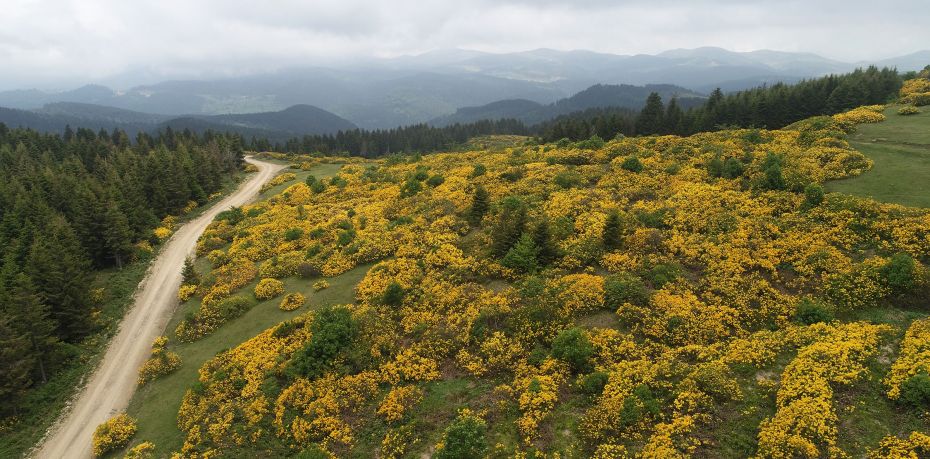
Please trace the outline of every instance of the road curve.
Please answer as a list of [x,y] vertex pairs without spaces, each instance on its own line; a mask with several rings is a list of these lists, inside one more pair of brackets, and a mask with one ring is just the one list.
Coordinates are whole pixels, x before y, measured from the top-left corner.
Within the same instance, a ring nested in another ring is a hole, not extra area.
[[178,303],[176,294],[181,282],[181,269],[186,258],[193,253],[198,238],[218,213],[231,207],[246,204],[259,193],[260,187],[284,167],[246,157],[246,161],[258,167],[259,172],[241,185],[236,191],[193,220],[183,225],[167,242],[151,265],[145,279],[137,290],[134,304],[120,323],[118,334],[112,339],[100,364],[70,410],[65,411],[35,452],[34,457],[51,459],[68,458],[92,458],[92,434],[97,425],[126,408],[136,388],[138,369],[150,353],[152,340],[163,333]]

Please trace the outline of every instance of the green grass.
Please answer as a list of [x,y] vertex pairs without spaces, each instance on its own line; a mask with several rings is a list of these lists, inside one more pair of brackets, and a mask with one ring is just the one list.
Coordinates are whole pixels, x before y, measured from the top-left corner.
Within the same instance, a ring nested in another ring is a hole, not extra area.
[[859,176],[830,182],[826,184],[827,191],[845,193],[875,199],[882,202],[894,203],[916,207],[930,207],[930,191],[926,188],[930,180],[930,110],[924,108],[922,114],[903,116],[897,114],[898,105],[892,105],[885,112],[886,120],[881,123],[862,125],[849,138],[851,146],[860,151],[874,161],[873,169]]
[[[18,415],[14,419],[0,419],[0,457],[21,457],[38,442],[47,430],[57,419],[67,403],[83,385],[83,381],[96,367],[103,355],[110,340],[117,332],[118,324],[133,301],[133,295],[145,275],[151,258],[127,264],[122,270],[111,268],[94,272],[91,289],[104,288],[104,299],[99,305],[98,328],[81,343],[67,346],[67,352],[73,353],[73,358],[57,367],[49,368],[51,375],[47,383],[29,390],[20,403]],[[247,174],[237,173],[225,181],[221,192],[224,196],[234,190]],[[196,217],[222,197],[218,197],[180,218],[179,224]]]

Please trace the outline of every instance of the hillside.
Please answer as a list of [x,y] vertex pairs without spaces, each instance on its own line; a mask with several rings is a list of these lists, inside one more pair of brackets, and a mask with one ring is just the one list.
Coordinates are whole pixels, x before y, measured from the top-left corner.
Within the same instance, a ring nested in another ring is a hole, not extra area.
[[[333,177],[333,166],[313,158],[269,155],[296,162],[293,170],[271,181],[263,201],[220,215],[198,242],[197,272],[180,291],[183,304],[159,352],[191,354],[199,342],[211,350],[230,343],[227,351],[202,353],[180,365],[185,376],[148,381],[130,409],[140,432],[131,445],[154,439],[156,455],[225,456],[334,455],[338,457],[511,457],[541,453],[563,457],[703,457],[888,456],[891,451],[918,453],[926,443],[925,390],[926,347],[930,322],[921,306],[930,296],[925,223],[930,212],[822,191],[824,181],[863,174],[873,163],[846,143],[857,124],[881,121],[880,107],[865,107],[832,117],[814,117],[781,130],[725,130],[686,137],[656,136],[393,158],[372,164],[350,159]],[[272,323],[275,313],[282,321],[247,339],[255,316]]]
[[459,108],[454,114],[434,119],[431,124],[442,126],[458,123],[466,123],[486,119],[515,118],[530,126],[554,119],[562,115],[598,108],[625,108],[636,111],[643,107],[650,93],[656,92],[666,101],[674,97],[678,98],[680,106],[686,108],[699,105],[706,101],[706,96],[681,87],[670,85],[646,85],[642,86],[622,85],[608,85],[596,84],[568,98],[561,99],[549,105],[544,105],[522,99],[498,101],[483,106]]
[[190,115],[179,117],[152,114],[99,105],[67,102],[45,104],[41,109],[29,110],[7,109],[0,106],[0,122],[10,127],[23,127],[45,132],[63,132],[67,126],[88,128],[96,131],[102,129],[110,131],[117,128],[125,131],[131,136],[144,132],[153,134],[168,127],[178,131],[189,130],[196,133],[212,130],[218,132],[233,132],[247,137],[265,138],[273,142],[283,142],[291,138],[307,135],[332,134],[357,128],[353,123],[316,107],[305,105],[296,105],[280,111],[229,115]]

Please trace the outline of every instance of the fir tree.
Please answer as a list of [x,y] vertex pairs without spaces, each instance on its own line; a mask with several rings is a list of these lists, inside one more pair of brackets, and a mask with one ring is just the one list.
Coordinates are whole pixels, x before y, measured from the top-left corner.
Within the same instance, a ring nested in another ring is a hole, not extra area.
[[489,208],[489,203],[488,201],[489,197],[488,193],[484,187],[480,185],[476,185],[471,206],[469,210],[468,218],[470,223],[475,226],[478,226]]
[[621,237],[622,223],[618,212],[615,211],[608,214],[605,223],[602,234],[602,238],[603,244],[606,250],[611,251],[620,248],[622,241]]

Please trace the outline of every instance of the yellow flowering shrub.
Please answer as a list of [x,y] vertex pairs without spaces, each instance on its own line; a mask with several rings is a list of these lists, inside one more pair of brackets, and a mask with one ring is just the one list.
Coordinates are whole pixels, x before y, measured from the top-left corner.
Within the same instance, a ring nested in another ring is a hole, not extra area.
[[150,459],[154,458],[155,443],[150,442],[146,441],[138,444],[129,450],[127,452],[124,456],[124,459]]
[[312,287],[315,291],[319,291],[325,289],[329,287],[329,282],[325,280],[321,280],[314,282],[314,283]]
[[287,294],[279,304],[279,309],[286,311],[291,311],[296,309],[300,307],[305,303],[305,299],[304,295],[298,292]]
[[265,300],[273,298],[284,292],[284,285],[282,281],[271,278],[264,278],[255,286],[254,293],[257,300]]
[[153,234],[159,241],[163,241],[167,239],[172,235],[173,231],[169,228],[162,226],[153,230]]
[[153,342],[151,356],[143,364],[139,369],[138,383],[140,386],[174,371],[181,366],[181,359],[179,355],[165,349],[168,339],[164,336],[160,336]]
[[178,298],[181,302],[185,302],[194,296],[198,290],[198,286],[196,285],[185,284],[180,286],[178,293]]
[[930,456],[930,435],[921,432],[913,431],[908,438],[904,439],[894,436],[888,436],[882,439],[878,447],[869,451],[869,459],[918,459]]
[[892,399],[898,399],[900,395],[900,386],[905,380],[921,371],[930,372],[930,319],[925,318],[913,322],[908,329],[901,344],[898,358],[893,364],[884,382],[888,389],[887,396]]
[[121,413],[109,419],[95,428],[92,442],[93,446],[93,455],[99,456],[127,445],[130,440],[135,434],[137,430],[136,420],[124,413]]
[[384,417],[387,422],[395,422],[401,420],[406,412],[419,402],[422,398],[422,390],[415,386],[398,386],[391,389],[379,406],[377,412]]

